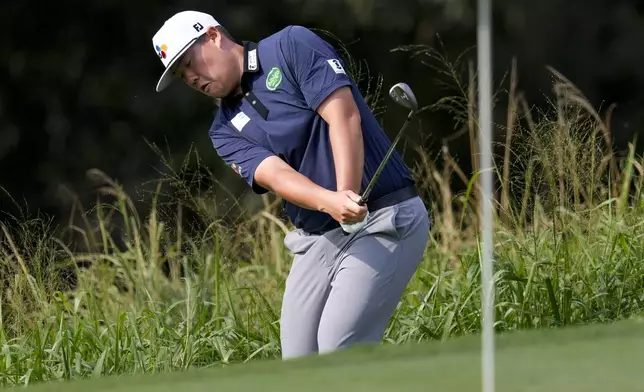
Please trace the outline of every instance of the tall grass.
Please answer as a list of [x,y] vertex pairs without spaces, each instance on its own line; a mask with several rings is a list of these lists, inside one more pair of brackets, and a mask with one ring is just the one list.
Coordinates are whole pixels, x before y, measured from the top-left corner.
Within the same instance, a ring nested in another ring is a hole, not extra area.
[[[162,184],[174,194],[169,204],[160,184],[155,190],[149,210],[143,217],[120,185],[98,170],[90,171],[91,178],[100,182],[101,200],[87,212],[79,204],[77,216],[61,234],[41,217],[18,217],[12,227],[2,226],[0,240],[0,386],[128,373],[153,373],[279,357],[279,317],[282,289],[292,259],[281,242],[291,226],[279,218],[278,201],[263,197],[264,208],[228,221],[212,208],[216,186],[195,192],[190,182],[213,177],[193,151],[178,169],[167,159]],[[535,114],[516,89],[516,73],[511,72],[507,124],[501,150],[503,165],[495,170],[500,188],[495,219],[496,328],[499,332],[619,320],[642,312],[644,308],[644,238],[639,229],[644,221],[644,199],[641,194],[644,177],[644,162],[631,147],[626,157],[617,157],[610,148],[610,129],[571,83],[552,69],[555,80],[552,106]],[[436,158],[419,147],[413,171],[420,190],[433,212],[434,225],[423,261],[386,330],[384,343],[403,343],[446,338],[478,332],[481,314],[479,253],[477,233],[477,170],[466,174],[451,155],[447,144]],[[464,77],[459,63],[453,64],[437,52],[414,46],[415,54],[441,63],[457,94],[443,98],[432,108],[451,111],[469,137],[472,157],[476,160],[475,76],[470,65]],[[187,177],[189,163],[197,161],[200,171]],[[465,192],[454,193],[453,179],[463,182]]]

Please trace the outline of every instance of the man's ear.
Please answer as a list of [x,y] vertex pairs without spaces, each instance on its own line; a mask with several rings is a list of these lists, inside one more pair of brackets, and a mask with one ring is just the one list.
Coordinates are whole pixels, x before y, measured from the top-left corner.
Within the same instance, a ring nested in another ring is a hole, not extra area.
[[205,34],[208,40],[211,40],[215,42],[216,43],[218,43],[217,38],[221,39],[221,34],[214,26],[210,26]]

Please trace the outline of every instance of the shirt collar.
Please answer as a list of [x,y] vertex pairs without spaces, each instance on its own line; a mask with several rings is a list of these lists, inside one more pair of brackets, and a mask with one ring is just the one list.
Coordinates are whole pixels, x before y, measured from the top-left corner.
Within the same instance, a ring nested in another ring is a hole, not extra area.
[[258,44],[254,42],[248,41],[243,41],[244,53],[244,74],[251,73],[255,73],[259,71]]
[[244,69],[240,83],[242,91],[242,94],[231,94],[221,100],[227,103],[232,104],[240,100],[247,91],[249,91],[249,78],[260,70],[260,64],[258,52],[258,44],[251,41],[241,41],[244,49]]

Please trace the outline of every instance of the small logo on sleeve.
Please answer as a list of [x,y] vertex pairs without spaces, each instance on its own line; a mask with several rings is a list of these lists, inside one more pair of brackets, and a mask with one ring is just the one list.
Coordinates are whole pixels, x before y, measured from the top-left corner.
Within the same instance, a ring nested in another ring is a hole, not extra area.
[[336,74],[346,74],[345,70],[344,69],[339,60],[335,59],[329,59],[331,60],[327,60],[327,61]]
[[242,176],[242,170],[241,166],[234,163],[232,163],[231,166],[234,172],[241,176]]
[[273,67],[270,71],[267,76],[266,82],[266,86],[269,90],[273,91],[277,89],[278,88],[282,81],[282,75],[281,70],[277,67]]

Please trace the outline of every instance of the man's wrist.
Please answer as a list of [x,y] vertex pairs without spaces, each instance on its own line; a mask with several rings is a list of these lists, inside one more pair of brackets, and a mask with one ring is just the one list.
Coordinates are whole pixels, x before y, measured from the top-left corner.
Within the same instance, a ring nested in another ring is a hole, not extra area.
[[316,210],[320,212],[325,212],[325,213],[329,211],[329,205],[330,205],[329,201],[334,193],[334,192],[325,188],[323,188],[320,192],[316,193],[318,194],[316,205]]
[[[282,168],[274,168],[268,177],[265,173],[261,179],[263,186],[271,190],[276,194],[286,200],[302,208],[324,212],[328,211],[332,203],[332,199],[334,192],[318,185],[305,176],[289,167],[285,167],[280,162],[276,162]],[[268,172],[265,168],[263,171]]]

